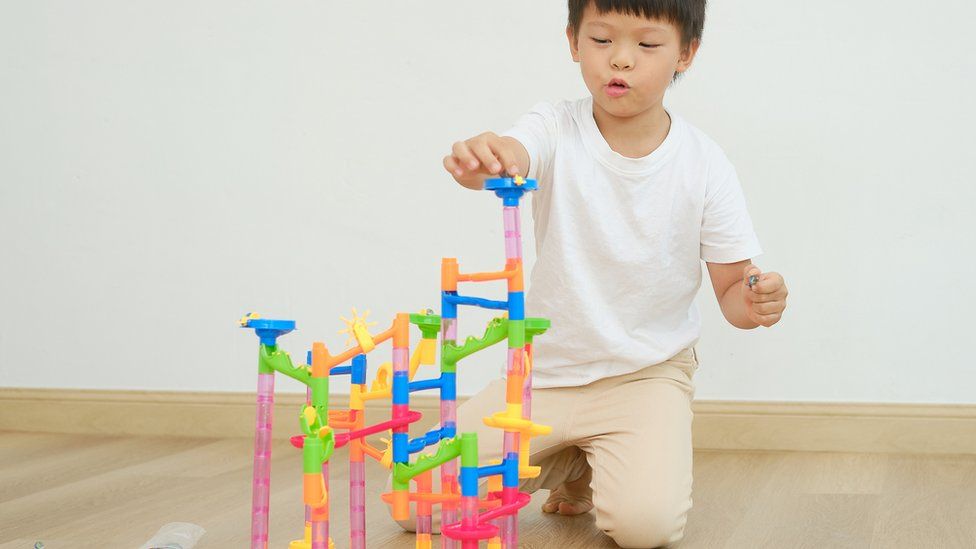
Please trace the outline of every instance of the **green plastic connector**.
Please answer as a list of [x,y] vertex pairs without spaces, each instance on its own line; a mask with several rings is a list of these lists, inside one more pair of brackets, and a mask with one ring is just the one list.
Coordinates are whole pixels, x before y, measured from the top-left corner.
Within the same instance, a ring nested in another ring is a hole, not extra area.
[[533,337],[541,334],[548,330],[551,325],[551,320],[544,318],[525,318],[525,342],[529,344],[533,343]]
[[478,467],[478,442],[476,433],[462,433],[461,438],[461,467]]
[[525,320],[509,320],[508,333],[508,347],[511,349],[519,349],[525,346]]
[[421,314],[415,313],[410,315],[410,322],[418,326],[422,333],[422,337],[425,339],[437,339],[441,326],[441,318],[439,315],[429,314]]
[[279,372],[304,384],[308,385],[311,373],[308,367],[304,365],[296,367],[294,366],[288,353],[279,349],[278,346],[273,346],[261,345],[259,351],[259,359],[258,370],[259,374],[270,374],[275,372]]
[[307,384],[312,389],[311,404],[317,409],[327,409],[328,404],[329,381],[328,377],[317,378],[311,377]]
[[508,337],[508,319],[499,317],[491,320],[486,328],[485,335],[479,339],[469,335],[462,346],[446,343],[442,346],[442,371],[449,372],[455,372],[457,362],[470,355],[500,342]]
[[461,452],[461,444],[459,438],[455,437],[454,438],[446,439],[440,441],[438,449],[434,455],[426,454],[421,455],[414,464],[394,463],[393,478],[404,483],[409,483],[409,480],[422,473],[434,468],[460,456]]

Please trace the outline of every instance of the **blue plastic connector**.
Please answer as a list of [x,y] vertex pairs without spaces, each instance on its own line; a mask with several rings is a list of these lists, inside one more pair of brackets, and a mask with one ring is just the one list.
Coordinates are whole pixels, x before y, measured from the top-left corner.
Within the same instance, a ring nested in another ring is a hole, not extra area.
[[409,459],[408,444],[408,437],[407,433],[393,433],[392,436],[393,458],[393,462],[400,463],[407,463]]
[[[484,184],[484,189],[494,191],[497,197],[502,198],[504,206],[518,206],[521,198],[525,192],[537,190],[537,181],[533,179],[524,179],[518,178],[506,177],[504,178],[495,178],[487,179]],[[520,185],[517,181],[521,181]]]
[[[443,299],[441,300],[453,305],[470,305],[477,306],[488,309],[504,310],[508,309],[508,302],[504,301],[489,300],[487,299],[468,296],[462,296],[452,292],[443,292]],[[454,314],[456,319],[456,308]]]
[[409,404],[409,383],[408,372],[393,372],[392,399],[392,404]]
[[437,378],[414,381],[409,383],[409,392],[414,392],[441,387],[443,374],[441,378]]
[[509,314],[509,320],[525,320],[525,307],[524,292],[512,292],[508,294]]
[[365,354],[356,355],[352,360],[351,369],[351,383],[361,385],[366,383],[367,359]]
[[457,393],[456,373],[452,372],[442,372],[441,377],[442,381],[441,386],[441,391],[440,396],[441,400],[449,401],[457,399]]
[[277,338],[294,330],[297,323],[293,320],[255,318],[257,319],[249,319],[241,328],[247,328],[254,329],[256,334],[260,339],[261,344],[268,346],[275,346]]

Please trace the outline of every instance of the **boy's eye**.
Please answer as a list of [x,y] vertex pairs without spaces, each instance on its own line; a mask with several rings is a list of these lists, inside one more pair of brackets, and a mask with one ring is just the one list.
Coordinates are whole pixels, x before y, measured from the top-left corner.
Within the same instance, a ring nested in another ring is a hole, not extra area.
[[660,44],[655,44],[639,43],[640,47],[650,49],[660,47]]
[[594,37],[590,37],[592,41],[598,44],[606,44],[610,43],[610,39],[602,39]]

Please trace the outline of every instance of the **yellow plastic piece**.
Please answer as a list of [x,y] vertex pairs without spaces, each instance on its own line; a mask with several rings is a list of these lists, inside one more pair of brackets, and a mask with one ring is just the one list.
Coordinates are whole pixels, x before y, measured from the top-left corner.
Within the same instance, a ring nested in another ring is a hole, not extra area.
[[430,534],[416,534],[416,543],[415,545],[416,549],[431,549],[431,538]]
[[352,308],[353,315],[351,320],[341,316],[340,319],[346,324],[347,328],[339,331],[340,334],[345,333],[350,335],[347,344],[353,340],[357,342],[363,353],[368,353],[375,348],[375,343],[371,335],[368,331],[368,327],[378,324],[375,322],[366,323],[366,319],[369,315],[370,311],[368,310],[360,317],[356,309]]
[[505,412],[500,412],[488,417],[483,418],[483,422],[490,427],[500,428],[509,431],[517,431],[521,433],[526,433],[530,436],[537,436],[551,433],[553,427],[534,423],[530,420],[518,417],[511,417]]
[[319,430],[318,434],[318,438],[325,438],[332,430],[330,426],[324,426]]
[[508,417],[517,418],[522,418],[522,404],[517,404],[507,403],[505,415]]
[[434,339],[421,339],[419,346],[420,354],[420,363],[427,365],[436,365],[436,349],[438,341]]
[[305,524],[304,535],[303,539],[299,540],[295,540],[290,542],[288,549],[311,549],[311,528],[310,523],[306,522]]
[[513,183],[518,186],[520,186],[524,185],[525,181],[525,179],[519,175],[518,175],[513,178]]
[[317,420],[317,416],[315,408],[311,406],[305,406],[302,411],[305,420],[309,426],[313,425],[316,420]]
[[357,321],[352,327],[354,335],[363,353],[368,353],[375,348],[375,343],[371,335],[368,331],[365,323],[361,321]]
[[[297,540],[290,542],[288,549],[311,549],[311,531],[310,526],[306,525],[306,538],[303,540]],[[335,549],[334,541],[330,536],[329,541],[329,549]]]
[[[497,492],[503,490],[503,485],[501,475],[492,475],[488,477],[487,488],[489,492]],[[489,465],[493,465],[501,463],[501,460],[495,459],[489,461]]]
[[386,444],[386,448],[383,452],[383,455],[379,462],[381,466],[382,466],[388,469],[392,469],[392,458],[393,460],[392,451],[392,443],[390,439],[384,438],[379,439]]
[[249,320],[254,319],[258,319],[262,317],[257,313],[252,312],[242,316],[239,322],[241,326],[247,326]]
[[499,549],[501,548],[500,539],[498,538],[491,538],[487,543],[487,549]]

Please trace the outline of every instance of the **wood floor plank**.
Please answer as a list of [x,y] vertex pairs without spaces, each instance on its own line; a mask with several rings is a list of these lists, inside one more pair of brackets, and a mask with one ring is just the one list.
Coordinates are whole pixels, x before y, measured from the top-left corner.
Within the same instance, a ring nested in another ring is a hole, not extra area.
[[[694,504],[680,549],[844,547],[909,548],[919,547],[976,548],[976,456],[716,451],[704,451],[694,454]],[[4,436],[0,464],[0,549],[32,547],[35,541],[43,541],[47,549],[138,547],[167,522],[192,522],[207,529],[199,549],[245,547],[249,544],[249,525],[252,441],[245,439],[183,439],[25,434]],[[615,547],[612,541],[596,528],[593,513],[571,518],[541,513],[540,507],[547,494],[540,490],[521,514],[520,547],[572,549]],[[282,548],[302,534],[301,453],[284,441],[274,441],[270,529],[273,548]],[[415,540],[392,521],[380,498],[388,472],[370,461],[367,465],[367,527],[369,547],[412,548]],[[348,545],[348,468],[343,451],[331,465],[332,527],[338,548]]]

